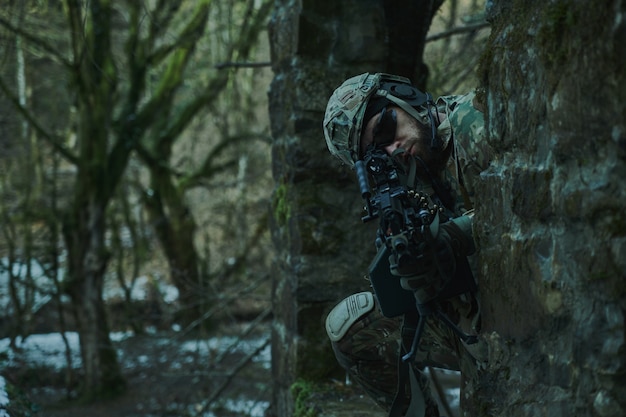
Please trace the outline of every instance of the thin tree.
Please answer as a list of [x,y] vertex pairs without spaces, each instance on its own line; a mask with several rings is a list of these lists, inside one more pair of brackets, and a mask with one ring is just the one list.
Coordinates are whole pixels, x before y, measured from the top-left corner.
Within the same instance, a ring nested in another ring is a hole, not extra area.
[[[16,23],[5,14],[0,15],[0,25],[9,31],[20,35],[31,51],[50,57],[66,75],[68,96],[74,109],[60,133],[45,123],[45,117],[21,104],[9,81],[0,77],[0,89],[29,124],[39,139],[52,148],[74,172],[67,203],[61,209],[62,233],[67,253],[67,273],[62,287],[70,296],[79,332],[84,374],[84,380],[81,384],[83,398],[88,399],[106,396],[123,390],[124,382],[110,338],[103,296],[103,284],[110,256],[106,241],[107,223],[107,209],[115,194],[134,150],[139,149],[144,156],[176,138],[228,77],[205,82],[182,99],[178,96],[185,81],[185,74],[198,41],[205,35],[211,4],[209,0],[175,2],[161,1],[147,3],[139,1],[65,0],[58,9],[51,5],[44,11],[49,15],[66,15],[65,25],[57,29],[67,37],[49,42],[26,21]],[[165,117],[172,118],[162,135],[157,135]],[[190,105],[179,107],[171,103],[180,103],[189,98]],[[26,13],[25,20],[34,16]]]
[[[140,155],[150,172],[150,186],[144,194],[144,201],[152,220],[158,238],[169,262],[171,279],[179,291],[179,302],[183,310],[180,318],[187,324],[200,317],[205,309],[203,305],[210,291],[209,282],[211,274],[202,272],[200,258],[194,243],[197,225],[185,196],[189,190],[202,185],[222,171],[236,166],[237,158],[226,156],[226,151],[239,141],[250,140],[250,135],[228,136],[227,132],[215,133],[223,136],[196,169],[187,169],[181,172],[163,163],[172,159],[174,146],[184,130],[197,114],[211,106],[215,107],[221,93],[227,88],[229,81],[235,73],[224,67],[210,72],[209,79],[198,95],[181,106],[171,101],[155,109],[155,118],[160,121],[153,126],[153,131],[142,144]],[[265,0],[257,8],[255,0],[248,0],[243,5],[239,2],[225,2],[229,6],[225,32],[229,32],[219,54],[224,62],[242,62],[248,59],[253,48],[258,42],[259,34],[265,27],[273,3]],[[180,63],[187,61],[192,55],[180,53]],[[184,79],[171,79],[171,84],[182,84]],[[162,26],[165,22],[153,22]]]

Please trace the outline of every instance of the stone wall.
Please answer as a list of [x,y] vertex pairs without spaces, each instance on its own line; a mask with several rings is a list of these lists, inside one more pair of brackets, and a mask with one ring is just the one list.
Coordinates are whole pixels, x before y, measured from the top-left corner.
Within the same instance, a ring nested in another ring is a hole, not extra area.
[[[318,55],[329,56],[332,48],[346,49],[355,55],[366,46],[365,40],[336,39],[334,29],[342,7],[333,2],[276,1],[277,7],[271,25],[272,59],[275,77],[269,94],[273,142],[273,175],[277,184],[273,194],[271,227],[276,250],[273,290],[274,319],[272,347],[274,387],[274,413],[278,416],[293,416],[293,405],[290,387],[297,378],[320,379],[325,374],[338,371],[323,329],[323,321],[332,301],[356,290],[358,277],[353,268],[364,269],[367,264],[361,254],[366,248],[364,231],[358,227],[360,204],[350,171],[331,158],[326,148],[321,128],[326,102],[332,91],[347,75],[357,71],[356,66],[330,65],[327,59],[321,60]],[[376,51],[376,43],[373,39],[369,41],[371,52]],[[363,62],[360,71],[365,71],[367,63]]]
[[[368,289],[368,284],[362,277],[374,253],[372,227],[363,226],[360,220],[363,204],[353,172],[331,157],[326,148],[322,130],[322,120],[327,101],[333,90],[347,77],[368,71],[403,70],[419,77],[422,45],[413,42],[411,49],[389,51],[389,38],[414,36],[417,19],[394,19],[394,33],[389,33],[383,0],[312,1],[298,0],[277,0],[270,27],[272,59],[274,78],[269,95],[273,147],[273,174],[276,184],[272,200],[271,228],[276,249],[273,277],[273,294],[274,318],[272,347],[274,384],[274,413],[279,416],[293,416],[293,402],[289,389],[296,379],[322,380],[332,376],[343,378],[330,348],[323,325],[326,314],[340,299],[356,291]],[[408,10],[404,17],[419,13],[415,1],[399,0],[395,4]],[[436,2],[428,0],[428,11]]]
[[489,16],[493,25],[488,54],[484,58],[482,73],[487,93],[489,142],[496,156],[491,168],[480,177],[476,222],[482,269],[481,280],[484,332],[490,351],[489,367],[481,379],[481,394],[474,397],[472,415],[514,416],[626,416],[626,348],[624,343],[626,299],[626,132],[626,3],[620,0],[550,1],[502,0],[490,2]]

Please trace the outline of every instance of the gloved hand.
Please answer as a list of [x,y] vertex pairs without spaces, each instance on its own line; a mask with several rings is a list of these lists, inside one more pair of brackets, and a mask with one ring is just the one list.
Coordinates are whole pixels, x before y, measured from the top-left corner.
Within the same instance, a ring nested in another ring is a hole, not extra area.
[[463,215],[440,225],[438,234],[430,245],[421,244],[418,250],[418,255],[414,257],[413,274],[401,274],[401,286],[405,289],[414,291],[417,301],[424,303],[436,297],[441,290],[450,282],[456,271],[456,259],[473,254],[476,250],[472,234],[472,215]]
[[472,231],[472,222],[473,214],[460,216],[440,225],[439,237],[436,239],[446,241],[451,248],[456,258],[471,255],[475,252],[475,246]]

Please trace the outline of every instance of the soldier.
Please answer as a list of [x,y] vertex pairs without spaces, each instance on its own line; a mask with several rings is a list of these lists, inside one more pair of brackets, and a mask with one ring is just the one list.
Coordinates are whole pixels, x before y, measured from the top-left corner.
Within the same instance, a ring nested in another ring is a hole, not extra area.
[[[441,208],[443,220],[453,220],[441,224],[436,239],[459,264],[475,251],[472,233],[472,198],[474,194],[472,179],[488,165],[488,155],[481,151],[483,136],[483,117],[474,94],[442,97],[436,101],[415,88],[407,78],[381,73],[366,73],[347,80],[335,90],[328,102],[323,125],[326,142],[331,153],[351,168],[369,152],[377,148],[396,158],[413,163],[416,181]],[[413,383],[404,384],[404,380],[410,381],[399,360],[401,340],[405,340],[403,352],[409,351],[407,334],[414,335],[416,331],[403,332],[402,317],[384,313],[382,304],[396,301],[384,300],[368,291],[352,295],[340,302],[327,316],[326,329],[338,361],[378,404],[390,412],[390,416],[409,415],[439,416],[437,405],[430,393],[429,380],[422,371],[429,366],[461,371],[466,379],[476,374],[476,353],[447,325],[440,320],[428,319],[410,368]],[[454,287],[437,305],[466,334],[476,335],[479,330],[479,306],[476,286],[471,272],[462,281],[444,285]],[[424,296],[445,278],[425,270],[400,275],[403,289],[413,289],[416,299],[437,297],[440,291],[430,297]]]

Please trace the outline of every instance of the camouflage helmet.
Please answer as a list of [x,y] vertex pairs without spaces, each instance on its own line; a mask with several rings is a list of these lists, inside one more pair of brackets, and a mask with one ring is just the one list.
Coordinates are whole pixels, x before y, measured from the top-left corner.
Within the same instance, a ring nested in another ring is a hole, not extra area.
[[430,125],[428,106],[433,103],[430,95],[423,93],[412,85],[409,79],[399,76],[382,73],[365,73],[348,79],[337,88],[328,101],[323,126],[326,142],[330,152],[352,168],[359,157],[360,143],[363,126],[367,121],[366,112],[369,103],[379,97],[401,108],[426,126]]

